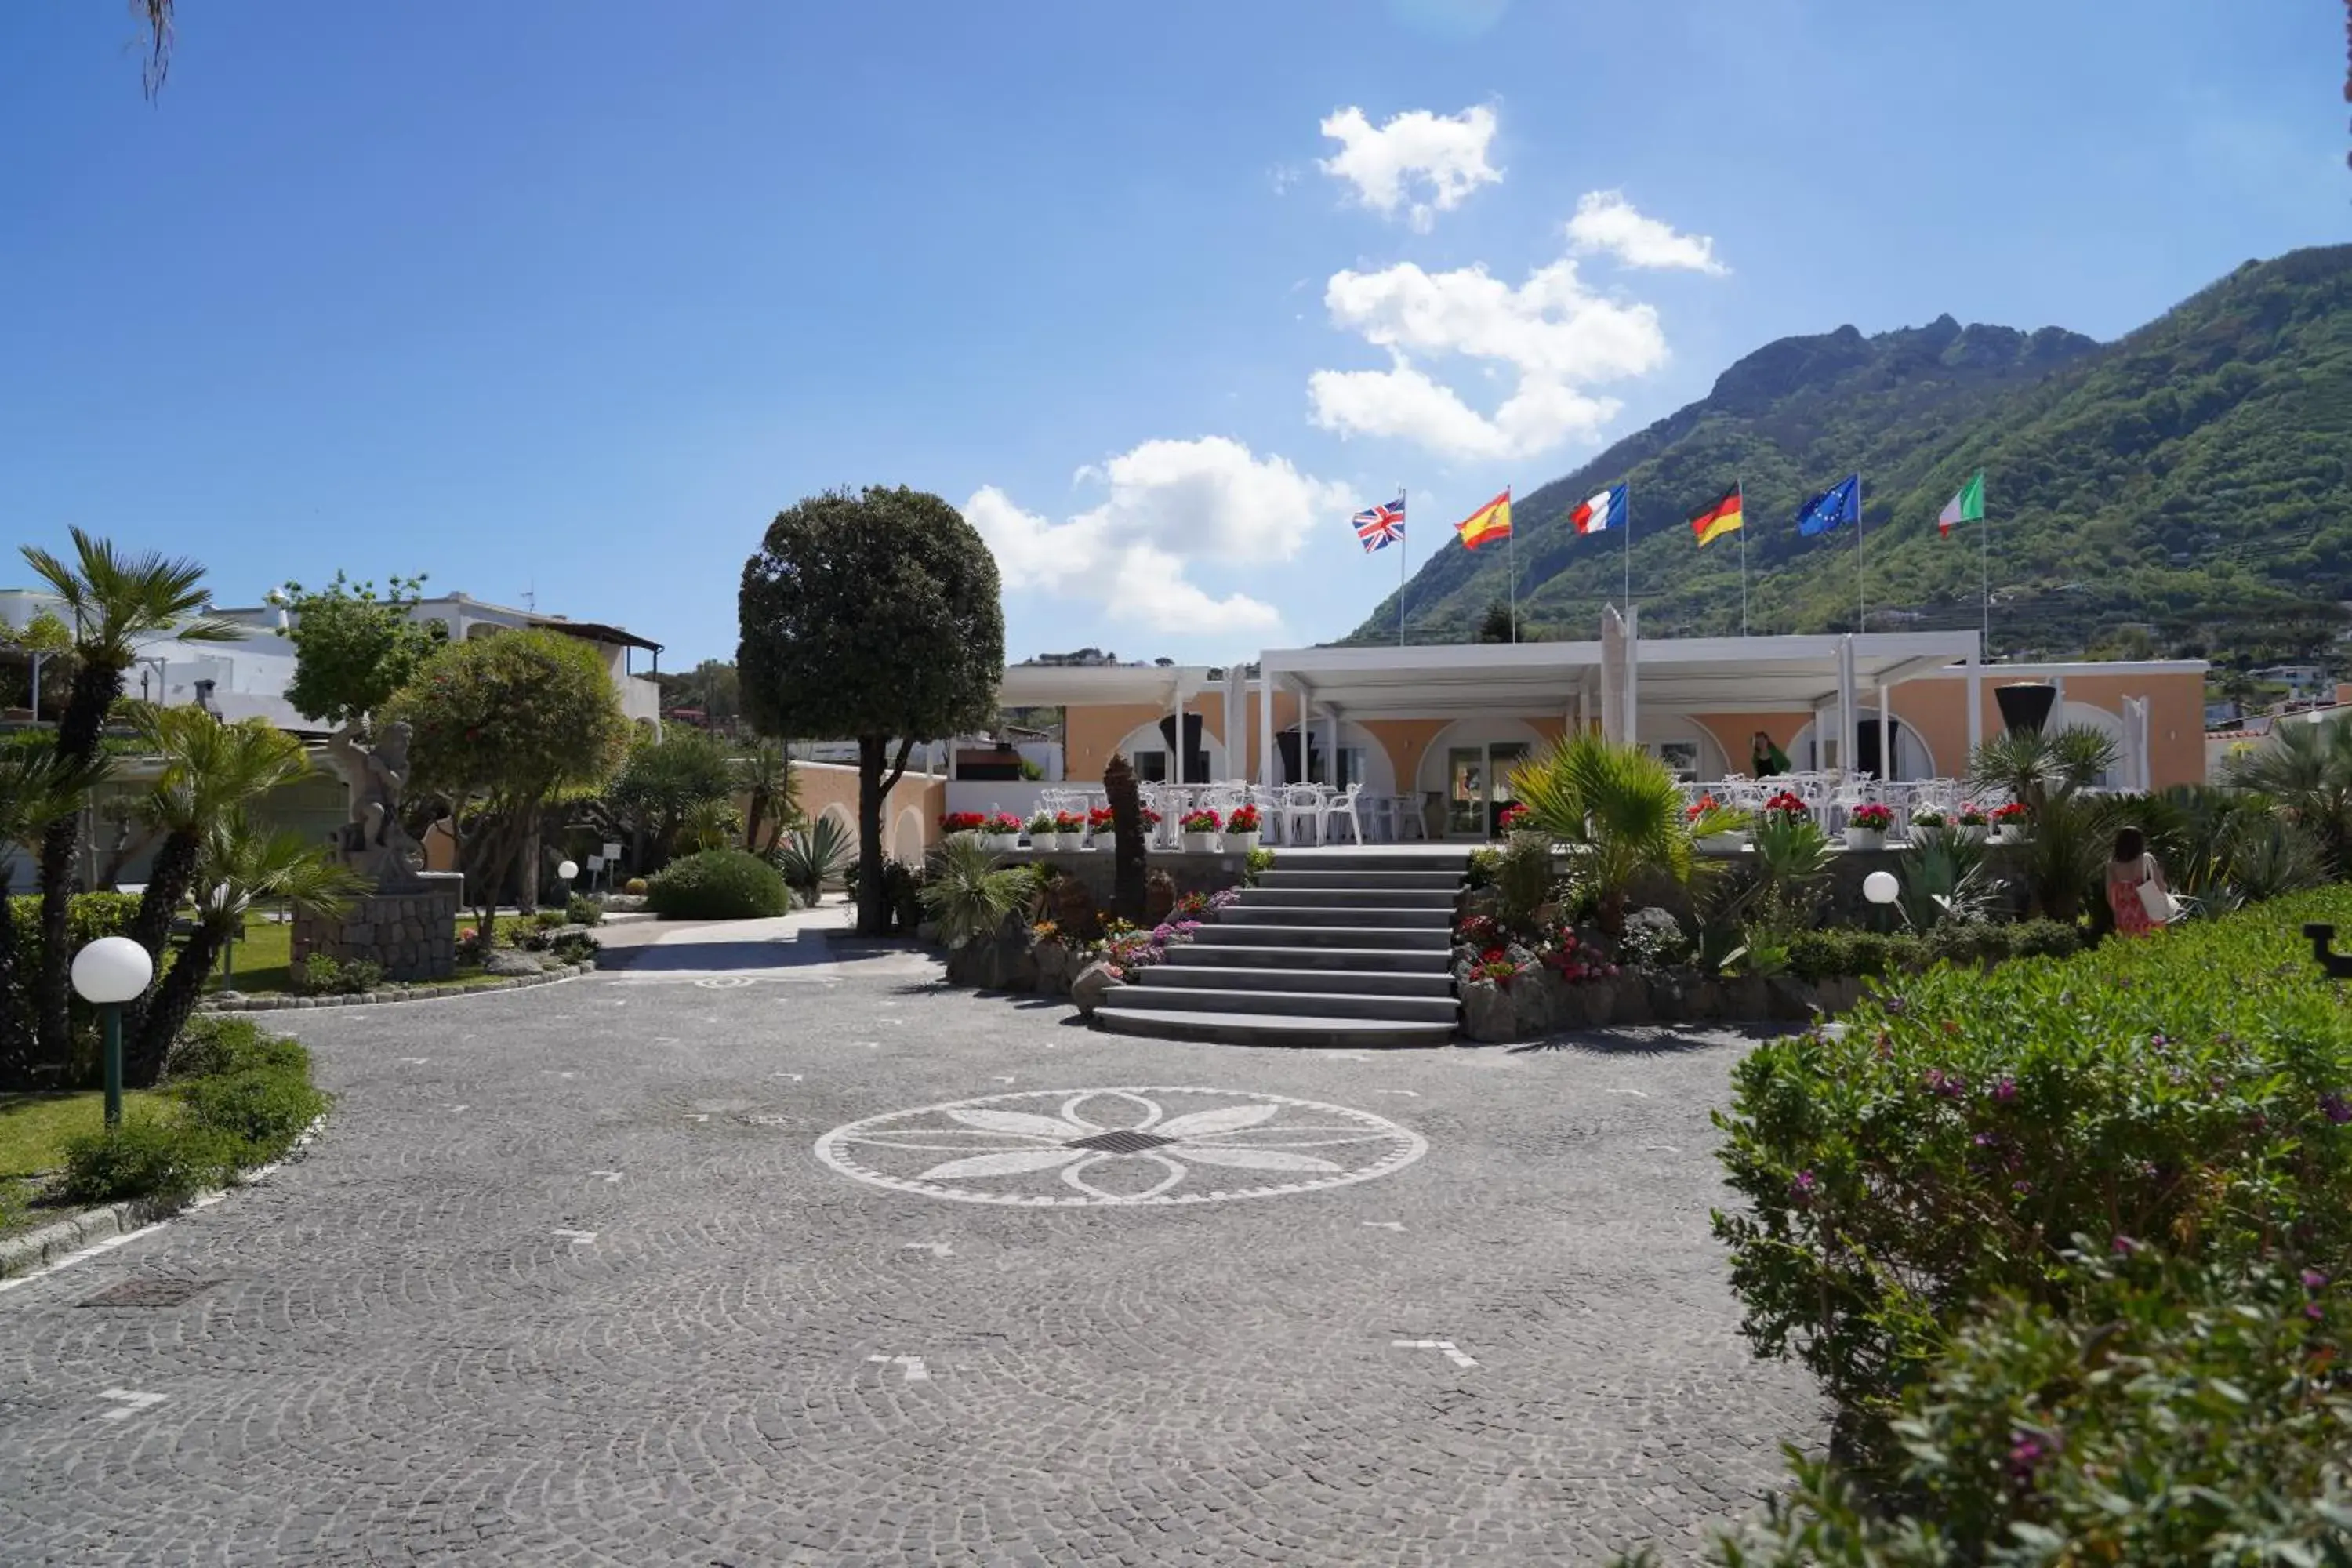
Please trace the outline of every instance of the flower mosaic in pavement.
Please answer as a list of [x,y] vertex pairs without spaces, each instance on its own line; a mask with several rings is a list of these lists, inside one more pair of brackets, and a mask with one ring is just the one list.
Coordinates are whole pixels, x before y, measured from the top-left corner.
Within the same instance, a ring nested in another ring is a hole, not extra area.
[[1383,1176],[1421,1158],[1428,1146],[1417,1133],[1368,1111],[1277,1095],[1192,1087],[1144,1087],[1011,1092],[877,1115],[837,1128],[817,1141],[816,1157],[845,1176],[896,1190],[961,1201],[1029,1206],[1178,1205],[1268,1196],[1334,1187]]

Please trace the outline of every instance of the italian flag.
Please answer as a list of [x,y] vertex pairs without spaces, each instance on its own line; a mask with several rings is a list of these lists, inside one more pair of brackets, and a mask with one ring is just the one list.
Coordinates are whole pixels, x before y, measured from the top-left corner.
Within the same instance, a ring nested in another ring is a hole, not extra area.
[[1937,520],[1939,535],[1948,536],[1957,523],[1980,521],[1984,518],[1983,473],[1979,469],[1942,510]]

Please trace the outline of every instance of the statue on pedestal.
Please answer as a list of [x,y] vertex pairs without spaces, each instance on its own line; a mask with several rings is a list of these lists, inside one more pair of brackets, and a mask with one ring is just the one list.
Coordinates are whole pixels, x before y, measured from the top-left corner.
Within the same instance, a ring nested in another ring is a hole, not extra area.
[[339,832],[337,845],[342,861],[373,879],[380,891],[409,891],[422,888],[423,849],[402,825],[398,809],[410,771],[408,757],[410,728],[404,722],[387,724],[372,746],[362,742],[357,723],[346,724],[327,742],[326,757],[350,787],[349,820]]

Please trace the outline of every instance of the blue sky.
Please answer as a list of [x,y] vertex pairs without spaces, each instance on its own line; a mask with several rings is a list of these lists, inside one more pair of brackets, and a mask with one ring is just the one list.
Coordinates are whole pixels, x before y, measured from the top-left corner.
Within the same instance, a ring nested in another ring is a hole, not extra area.
[[907,482],[962,505],[1000,548],[1013,657],[1085,645],[1202,659],[1342,634],[1395,582],[1395,554],[1360,555],[1346,512],[1408,485],[1414,562],[1505,483],[1526,490],[1704,391],[1730,360],[1780,334],[1960,319],[2119,334],[2244,259],[2346,236],[2343,10],[2322,0],[1937,6],[1818,0],[1310,0],[1141,8],[1069,1],[823,7],[749,0],[404,0],[401,5],[185,0],[169,85],[143,102],[129,15],[106,0],[30,0],[0,10],[0,492],[8,542],[58,542],[68,523],[204,559],[223,601],[250,604],[278,580],[429,572],[433,588],[629,625],[669,645],[665,668],[732,652],[740,565],[777,509],[832,485]]

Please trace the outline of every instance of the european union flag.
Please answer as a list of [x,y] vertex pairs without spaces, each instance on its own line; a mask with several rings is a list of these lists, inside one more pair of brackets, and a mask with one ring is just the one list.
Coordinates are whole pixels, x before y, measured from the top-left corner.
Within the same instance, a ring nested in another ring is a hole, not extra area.
[[1808,500],[1801,510],[1798,520],[1798,529],[1801,537],[1816,537],[1846,523],[1859,523],[1859,496],[1860,476],[1856,473]]

